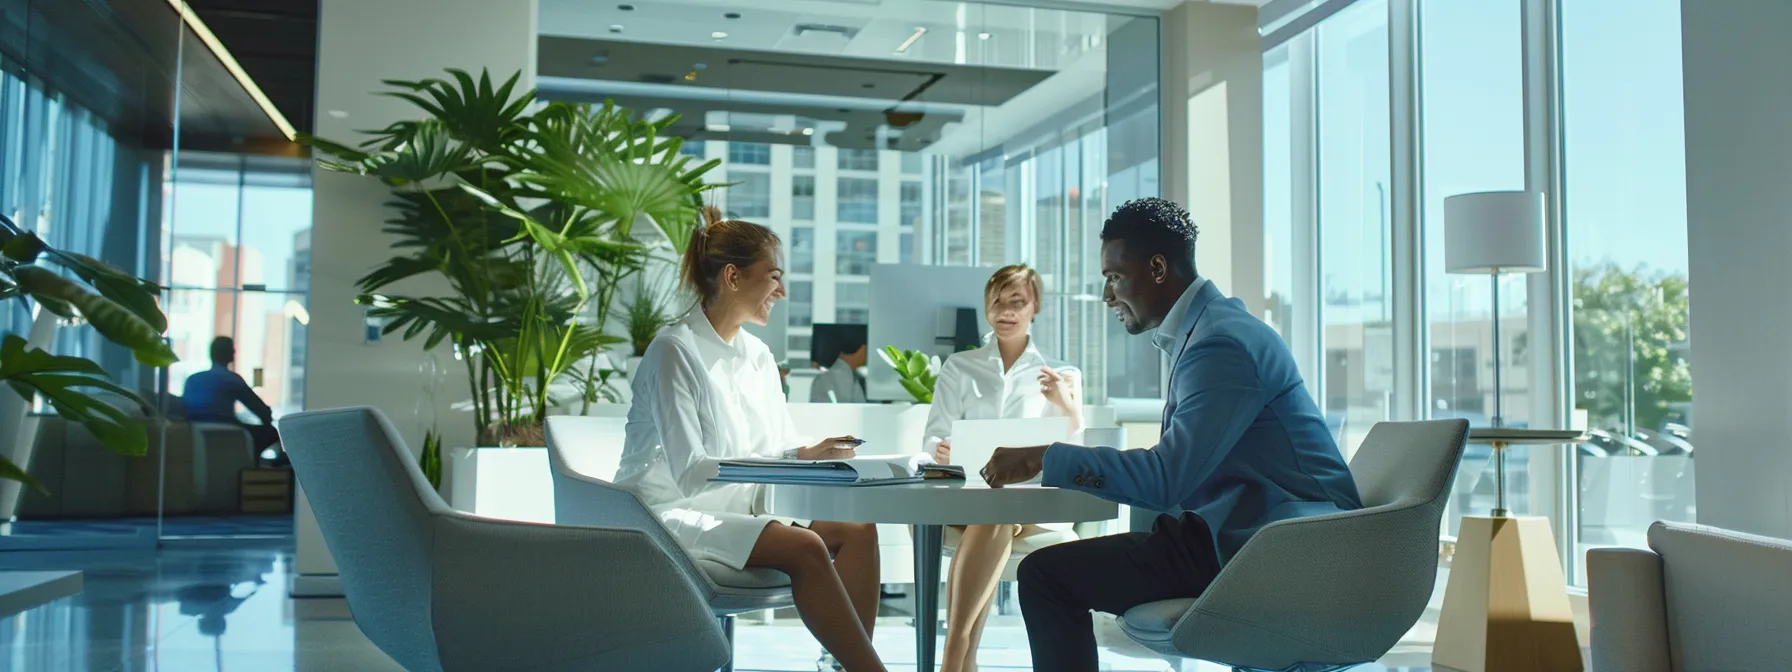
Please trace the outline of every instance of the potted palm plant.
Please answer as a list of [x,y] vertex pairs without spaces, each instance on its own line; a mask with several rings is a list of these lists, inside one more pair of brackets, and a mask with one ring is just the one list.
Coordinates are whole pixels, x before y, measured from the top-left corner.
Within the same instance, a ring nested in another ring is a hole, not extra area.
[[[69,323],[89,325],[108,340],[130,349],[139,363],[162,369],[179,360],[163,338],[168,322],[158,305],[160,287],[92,258],[53,249],[33,233],[0,214],[0,301],[25,301]],[[148,405],[135,393],[111,381],[99,364],[85,358],[53,355],[16,334],[0,336],[0,379],[22,403],[14,407],[22,416],[33,398],[41,398],[59,415],[88,429],[102,446],[121,454],[141,457],[148,449],[148,426],[125,410],[104,401],[103,394],[119,395],[146,409]],[[0,439],[10,443],[0,455],[0,478],[45,489],[27,473],[33,437],[20,432]],[[5,507],[10,511],[17,485],[4,488]],[[23,418],[11,422],[10,430],[21,430],[26,424]]]
[[[621,283],[644,269],[652,247],[635,227],[656,231],[650,238],[681,253],[698,218],[702,192],[713,187],[701,179],[719,160],[695,166],[678,151],[682,140],[660,134],[676,117],[649,121],[622,107],[537,102],[532,92],[515,93],[516,76],[495,87],[489,75],[449,70],[450,78],[387,82],[388,94],[416,105],[423,117],[372,131],[355,147],[306,135],[300,139],[320,154],[320,167],[377,178],[392,188],[392,218],[385,223],[401,253],[359,279],[359,291],[372,316],[386,320],[385,332],[422,340],[426,349],[449,343],[464,366],[480,445],[541,445],[541,423],[562,387],[579,389],[588,403],[608,378],[601,353],[621,340],[605,331]],[[420,297],[386,292],[395,282],[423,274],[447,280],[447,294]]]

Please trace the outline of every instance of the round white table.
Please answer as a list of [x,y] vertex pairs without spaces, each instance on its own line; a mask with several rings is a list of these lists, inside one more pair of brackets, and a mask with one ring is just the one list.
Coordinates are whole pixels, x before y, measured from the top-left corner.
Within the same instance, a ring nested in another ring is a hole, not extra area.
[[916,643],[918,670],[931,671],[935,667],[943,528],[949,525],[1068,523],[1112,520],[1118,516],[1117,504],[1077,491],[1033,485],[1019,485],[996,489],[958,481],[932,481],[921,483],[853,487],[775,484],[767,486],[767,514],[812,520],[912,525],[914,533]]

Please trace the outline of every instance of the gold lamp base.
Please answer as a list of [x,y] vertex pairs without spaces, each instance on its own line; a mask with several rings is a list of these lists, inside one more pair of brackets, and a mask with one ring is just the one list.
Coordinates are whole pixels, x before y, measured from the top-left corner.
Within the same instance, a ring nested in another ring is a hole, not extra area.
[[1467,672],[1582,672],[1583,660],[1561,566],[1547,517],[1463,517],[1441,613],[1432,661],[1435,666]]

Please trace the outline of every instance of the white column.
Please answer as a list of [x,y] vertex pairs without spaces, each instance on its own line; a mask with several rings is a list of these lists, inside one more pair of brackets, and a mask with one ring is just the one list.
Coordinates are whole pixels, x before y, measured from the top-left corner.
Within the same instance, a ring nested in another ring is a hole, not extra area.
[[1163,15],[1162,196],[1187,206],[1200,232],[1197,248],[1197,269],[1227,294],[1244,300],[1252,312],[1261,315],[1267,299],[1263,274],[1263,60],[1255,7],[1188,2]]
[[[354,130],[384,127],[394,120],[419,118],[423,113],[404,101],[374,93],[388,89],[380,80],[446,77],[445,68],[460,68],[476,76],[487,68],[498,83],[521,71],[517,92],[533,89],[536,71],[537,0],[321,0],[319,19],[316,136],[353,144],[361,139]],[[310,410],[369,404],[390,416],[414,451],[420,446],[424,431],[418,405],[425,385],[418,368],[427,357],[419,344],[391,336],[372,343],[367,341],[363,309],[354,303],[356,280],[395,253],[382,229],[390,191],[375,180],[319,170],[315,172],[306,405]],[[297,514],[298,550],[294,593],[331,594],[336,570],[301,491]],[[449,404],[469,397],[463,368],[445,348],[435,356],[446,373],[433,408],[446,448],[474,445],[472,415],[451,411]],[[419,282],[394,288],[394,292],[443,292],[446,283]]]
[[1792,192],[1786,181],[1792,170],[1792,83],[1785,75],[1785,64],[1792,61],[1792,41],[1785,40],[1784,28],[1792,24],[1792,4],[1780,2],[1719,2],[1682,0],[1682,17],[1688,228],[1691,282],[1696,294],[1690,309],[1698,517],[1699,523],[1792,539],[1792,435],[1784,419],[1792,402],[1792,350],[1785,343],[1792,332],[1792,306],[1782,295],[1792,284]]

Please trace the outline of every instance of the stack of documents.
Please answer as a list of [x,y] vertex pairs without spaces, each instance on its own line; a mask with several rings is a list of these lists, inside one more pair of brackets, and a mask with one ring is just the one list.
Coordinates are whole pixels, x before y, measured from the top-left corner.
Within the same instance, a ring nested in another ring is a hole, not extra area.
[[917,482],[929,477],[964,478],[962,467],[934,464],[931,456],[920,454],[903,455],[866,456],[837,460],[744,459],[722,461],[714,481],[777,484],[820,485],[875,485]]

